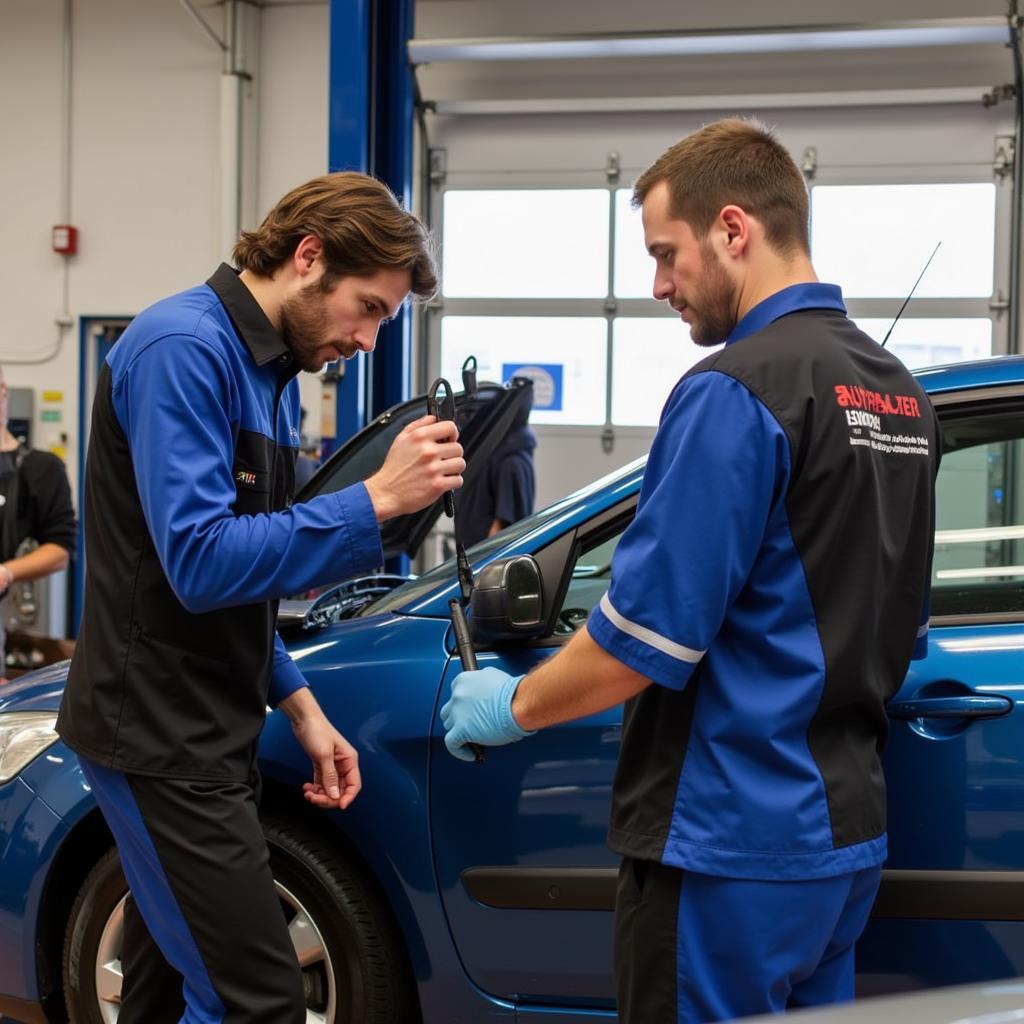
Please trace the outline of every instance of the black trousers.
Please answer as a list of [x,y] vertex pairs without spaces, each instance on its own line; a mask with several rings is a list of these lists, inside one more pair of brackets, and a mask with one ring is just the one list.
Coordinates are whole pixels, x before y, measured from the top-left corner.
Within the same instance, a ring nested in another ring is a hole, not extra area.
[[238,782],[207,782],[128,775],[82,760],[82,767],[114,836],[132,893],[125,907],[122,1004],[118,1024],[302,1024],[306,1016],[301,973],[270,869],[268,849],[258,820],[254,786]]

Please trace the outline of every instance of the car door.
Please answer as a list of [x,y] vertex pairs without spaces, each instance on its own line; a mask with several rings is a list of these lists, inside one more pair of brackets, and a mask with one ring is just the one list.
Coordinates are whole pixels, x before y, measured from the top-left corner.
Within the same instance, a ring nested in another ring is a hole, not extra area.
[[889,856],[873,918],[857,952],[861,992],[869,993],[1024,974],[1024,712],[1019,701],[1024,688],[1024,397],[1018,387],[939,396],[935,401],[943,422],[944,452],[937,485],[937,527],[931,603],[932,617],[928,659],[915,663],[889,707],[891,730],[884,762],[889,798]]
[[[441,725],[435,716],[432,740],[430,798],[435,864],[447,916],[463,965],[475,984],[488,993],[526,1003],[594,1008],[594,1020],[614,1005],[612,974],[612,915],[617,859],[606,846],[612,780],[621,737],[622,706],[540,732],[525,742],[488,750],[483,765],[457,761],[444,751]],[[565,552],[557,558],[540,552],[544,590],[555,594],[557,612],[552,634],[540,642],[478,653],[478,664],[520,674],[550,655],[583,624],[609,586],[611,556],[636,504],[633,498],[548,547]],[[454,657],[446,667],[440,698],[446,699],[461,664]],[[572,1017],[583,1024],[589,1017]]]

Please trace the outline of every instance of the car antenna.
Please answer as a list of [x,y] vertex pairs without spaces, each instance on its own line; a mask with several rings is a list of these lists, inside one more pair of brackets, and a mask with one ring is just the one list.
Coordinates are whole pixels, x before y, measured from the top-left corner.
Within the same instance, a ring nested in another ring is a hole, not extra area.
[[935,256],[942,243],[941,239],[936,245],[911,289],[906,299],[903,303],[894,320],[880,346],[884,348],[894,328],[902,315],[920,282]]

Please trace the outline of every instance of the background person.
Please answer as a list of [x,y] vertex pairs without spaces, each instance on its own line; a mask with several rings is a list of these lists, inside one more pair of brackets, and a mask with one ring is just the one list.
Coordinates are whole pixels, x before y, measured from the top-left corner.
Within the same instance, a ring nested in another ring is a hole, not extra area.
[[[648,461],[636,514],[613,555],[611,587],[583,629],[560,653],[523,678],[488,669],[458,676],[442,715],[450,751],[471,761],[467,743],[510,743],[541,727],[597,712],[628,699],[612,803],[609,846],[622,855],[616,913],[616,972],[620,1020],[627,1024],[716,1021],[853,997],[853,946],[865,925],[886,854],[885,793],[879,757],[888,730],[884,703],[898,690],[912,656],[925,654],[939,434],[928,398],[900,362],[847,320],[839,288],[818,283],[809,259],[807,191],[801,174],[784,148],[757,123],[729,119],[708,126],[669,149],[636,183],[633,202],[642,206],[646,247],[656,262],[654,296],[675,308],[699,345],[727,344],[683,375],[666,404]],[[916,443],[894,447],[878,439],[892,433],[913,436]]]
[[529,515],[533,510],[535,494],[534,450],[537,444],[536,434],[528,425],[532,403],[527,402],[517,413],[506,435],[493,450],[483,471],[456,495],[457,513],[455,520],[456,540],[468,547]]
[[276,599],[381,565],[380,521],[420,509],[460,483],[464,464],[455,426],[423,416],[398,434],[380,470],[366,482],[289,507],[299,435],[298,372],[373,349],[380,322],[394,316],[410,292],[425,298],[437,287],[431,245],[424,228],[381,183],[357,173],[318,177],[284,196],[257,231],[244,233],[233,254],[241,272],[223,264],[206,283],[156,303],[133,320],[104,362],[94,403],[85,486],[87,568],[84,617],[56,728],[76,754],[118,846],[132,896],[126,908],[121,1024],[213,1020],[244,1024],[305,1024],[303,980],[275,890],[257,811],[256,745],[269,704],[283,710],[313,766],[305,797],[319,808],[346,808],[361,789],[357,753],[325,717],[275,631]]
[[300,444],[296,459],[295,470],[295,489],[296,493],[312,479],[320,465],[319,459],[313,457],[304,427],[307,414],[305,407],[300,407]]
[[[14,583],[37,580],[64,569],[75,551],[77,527],[65,465],[55,454],[25,446],[8,429],[9,388],[0,369],[0,597],[7,597]],[[0,605],[0,651],[5,651],[6,623],[10,607],[9,600]],[[19,556],[17,552],[26,539],[33,539],[39,546]],[[6,673],[0,666],[0,676]]]

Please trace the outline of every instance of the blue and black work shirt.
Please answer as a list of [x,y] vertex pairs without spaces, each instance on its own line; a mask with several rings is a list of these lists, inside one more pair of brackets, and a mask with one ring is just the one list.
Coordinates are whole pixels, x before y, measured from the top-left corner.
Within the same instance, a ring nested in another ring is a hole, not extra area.
[[877,865],[885,858],[885,792],[879,756],[887,734],[885,703],[898,690],[912,657],[925,654],[939,436],[936,416],[924,392],[902,364],[848,320],[838,287],[814,283],[788,287],[751,309],[722,348],[685,373],[668,400],[652,447],[635,516],[613,556],[611,588],[587,624],[591,635],[607,652],[655,683],[627,704],[609,840],[614,851],[702,873],[749,879],[812,879]]
[[75,752],[120,771],[170,777],[248,779],[266,710],[306,683],[274,630],[278,598],[372,569],[383,562],[376,516],[363,483],[290,506],[299,436],[298,370],[287,347],[235,271],[223,264],[206,284],[154,304],[132,321],[103,364],[94,404],[85,481],[86,577],[84,615],[56,728]]

